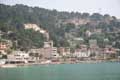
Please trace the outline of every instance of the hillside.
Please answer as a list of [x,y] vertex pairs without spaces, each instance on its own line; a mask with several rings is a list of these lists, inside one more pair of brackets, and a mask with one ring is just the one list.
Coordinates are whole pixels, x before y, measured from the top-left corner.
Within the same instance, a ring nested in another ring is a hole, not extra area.
[[[98,39],[96,40],[100,43],[99,46],[103,47],[105,43],[104,40],[104,39],[108,39],[110,41],[106,44],[113,44],[113,46],[118,47],[120,47],[120,22],[115,16],[111,16],[107,14],[103,15],[99,14],[100,13],[95,13],[91,15],[88,13],[70,12],[72,13],[66,12],[59,12],[56,10],[50,10],[42,8],[34,7],[27,7],[29,6],[19,4],[12,6],[1,4],[0,5],[0,29],[3,35],[1,36],[2,38],[12,40],[13,42],[17,41],[18,43],[18,44],[17,48],[21,48],[26,47],[24,48],[42,47],[43,45],[43,41],[47,40],[46,39],[42,34],[33,30],[34,29],[26,30],[24,28],[24,24],[31,23],[31,24],[35,24],[39,26],[43,29],[49,32],[50,38],[50,39],[54,41],[54,45],[59,47],[60,46],[70,46],[71,42],[76,38],[83,38],[85,44],[88,44],[88,40],[91,39]],[[87,34],[90,33],[90,35]]]

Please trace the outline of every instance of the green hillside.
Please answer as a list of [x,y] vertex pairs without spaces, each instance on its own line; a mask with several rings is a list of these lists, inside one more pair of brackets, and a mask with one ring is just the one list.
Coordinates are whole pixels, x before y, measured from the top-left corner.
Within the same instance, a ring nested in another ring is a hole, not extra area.
[[[105,41],[104,43],[104,39],[108,39],[110,41],[106,44],[109,44],[115,47],[116,47],[120,48],[120,22],[115,16],[111,16],[107,14],[103,15],[99,14],[100,13],[95,13],[91,15],[89,13],[69,12],[60,12],[56,10],[50,10],[42,8],[34,7],[27,7],[29,6],[19,4],[12,6],[1,4],[0,5],[0,28],[2,36],[0,37],[3,39],[7,39],[12,40],[13,44],[16,40],[18,42],[18,46],[16,47],[14,44],[14,48],[34,48],[34,47],[38,48],[43,46],[43,43],[45,40],[44,36],[41,34],[32,30],[25,30],[24,28],[24,24],[29,23],[37,24],[39,26],[48,31],[50,35],[50,39],[54,41],[54,46],[58,46],[56,47],[63,46],[71,46],[70,43],[74,38],[79,37],[84,39],[84,43],[87,44],[89,39],[97,39],[99,43],[98,45],[101,47],[104,47]],[[94,32],[90,37],[86,36],[86,31]],[[100,34],[97,34],[97,30],[101,30]],[[114,41],[114,45],[113,43]]]

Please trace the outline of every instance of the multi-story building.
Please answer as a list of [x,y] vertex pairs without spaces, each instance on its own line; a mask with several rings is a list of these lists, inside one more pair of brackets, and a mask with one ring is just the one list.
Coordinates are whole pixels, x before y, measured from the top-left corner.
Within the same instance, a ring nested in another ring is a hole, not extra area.
[[57,52],[57,47],[53,47],[52,50],[52,57],[59,57],[58,50]]
[[80,48],[76,49],[75,50],[74,54],[76,57],[83,58],[89,57],[91,53],[90,50],[91,49],[88,49],[87,45],[80,45]]
[[69,47],[62,47],[58,48],[58,51],[61,56],[69,56],[71,54],[70,49]]
[[104,48],[104,58],[113,58],[117,57],[117,50],[115,48],[111,47],[108,47]]
[[47,41],[49,42],[44,42],[44,47],[43,48],[35,49],[30,49],[28,52],[28,53],[33,55],[34,58],[36,54],[37,55],[36,58],[41,59],[39,58],[44,58],[49,59],[53,57],[59,57],[59,54],[57,52],[57,48],[55,47],[53,47],[53,41]]
[[11,54],[7,55],[8,60],[7,58],[6,62],[9,63],[28,63],[28,61],[30,58],[29,54],[23,51],[13,51]]
[[9,47],[7,47],[7,43],[5,42],[0,42],[0,50],[5,50]]
[[28,53],[31,57],[33,59],[39,60],[43,55],[44,49],[45,48],[40,48],[36,49],[30,49],[28,52]]
[[90,56],[90,50],[88,50],[76,49],[74,53],[74,56],[80,58],[86,58]]
[[6,55],[7,54],[6,50],[9,49],[9,44],[8,46],[7,42],[0,42],[0,53]]

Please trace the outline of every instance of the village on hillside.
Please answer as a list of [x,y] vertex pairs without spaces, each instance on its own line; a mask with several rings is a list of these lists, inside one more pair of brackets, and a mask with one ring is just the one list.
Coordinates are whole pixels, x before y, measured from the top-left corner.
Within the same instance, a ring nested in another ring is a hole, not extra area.
[[[53,40],[50,40],[49,36],[49,32],[39,27],[35,24],[24,24],[24,28],[27,29],[32,29],[41,33],[46,37],[46,40],[44,42],[44,46],[41,48],[32,48],[26,51],[24,50],[17,49],[15,50],[11,49],[11,48],[13,45],[12,41],[4,39],[0,41],[0,66],[6,65],[8,64],[23,65],[40,64],[54,64],[71,63],[89,62],[94,62],[111,61],[120,61],[120,50],[111,46],[112,45],[105,45],[105,47],[104,48],[100,48],[98,45],[98,44],[97,40],[93,39],[90,39],[89,42],[89,46],[83,43],[83,38],[74,38],[74,42],[71,42],[71,45],[79,45],[79,47],[72,49],[69,47],[56,47],[52,45],[54,44]],[[89,35],[93,34],[93,33],[89,31],[86,31],[86,36],[91,36]],[[100,33],[100,30],[96,30],[97,33]],[[106,42],[109,40],[105,39]],[[16,41],[16,45],[17,47],[17,43]],[[2,34],[2,33],[0,34],[1,36]]]

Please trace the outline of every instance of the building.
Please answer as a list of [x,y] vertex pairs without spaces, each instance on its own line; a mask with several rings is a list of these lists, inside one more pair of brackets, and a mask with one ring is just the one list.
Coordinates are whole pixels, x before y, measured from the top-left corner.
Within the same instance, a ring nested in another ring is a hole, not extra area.
[[53,47],[53,41],[46,41],[48,42],[44,42],[44,48]]
[[38,60],[42,57],[43,57],[44,48],[39,48],[37,49],[31,49],[27,52],[31,57],[33,60]]
[[50,59],[52,56],[52,48],[50,47],[46,47],[45,49],[44,47],[43,57],[47,59]]
[[25,53],[27,52],[21,51],[13,51],[11,54],[7,55],[8,60],[7,58],[6,63],[14,63],[12,64],[17,63],[28,63],[28,60],[30,60],[30,58],[29,54]]
[[95,57],[100,54],[100,49],[98,45],[97,44],[97,40],[93,39],[91,40],[89,40],[89,46],[91,54],[91,57]]
[[89,44],[90,48],[96,47],[97,45],[97,40],[93,39],[91,39],[90,41],[89,39]]
[[113,58],[117,57],[117,50],[115,48],[111,47],[108,47],[104,48],[104,57],[105,59],[109,58]]
[[8,47],[6,42],[0,42],[0,50],[6,50]]
[[89,37],[92,35],[92,32],[88,30],[85,32],[85,34],[88,38]]
[[85,19],[75,18],[71,18],[73,19],[68,19],[63,23],[66,24],[71,23],[77,26],[79,25],[83,25],[88,23],[89,21],[90,23],[89,19]]
[[59,47],[58,49],[58,53],[62,56],[66,54],[65,52],[65,48],[63,47]]
[[53,58],[57,58],[60,57],[57,50],[57,47],[53,47],[52,50],[52,56]]
[[47,41],[49,42],[44,42],[44,47],[42,48],[35,49],[31,49],[28,51],[29,55],[30,53],[32,57],[33,55],[33,58],[35,58],[39,60],[41,58],[49,59],[55,57],[59,57],[59,54],[57,52],[57,48],[55,47],[53,47],[53,41]]
[[53,47],[53,41],[47,41],[49,42],[44,42],[44,57],[46,58],[50,58],[59,57],[59,54],[57,52],[57,48],[55,47]]
[[57,49],[59,50],[58,51],[61,56],[67,56],[71,55],[70,48],[68,47],[61,47]]
[[87,45],[82,44],[81,46],[80,44],[80,48],[85,51],[86,50],[88,49]]
[[0,53],[6,55],[7,54],[6,50],[9,49],[9,44],[8,46],[7,42],[0,42]]
[[39,31],[40,30],[40,26],[39,28],[36,24],[24,24],[25,29],[32,29],[36,31]]
[[88,45],[80,45],[80,48],[76,49],[75,48],[74,56],[81,58],[85,58],[90,56],[91,53],[87,46]]
[[0,41],[0,50],[5,50],[11,47],[12,47],[12,42],[9,40],[2,40],[4,41]]
[[39,60],[43,58],[48,59],[50,59],[52,55],[52,48],[48,47],[44,48],[32,49],[29,50],[28,53],[32,58],[33,59]]
[[75,38],[74,38],[72,42],[73,43],[72,46],[74,43],[75,46],[80,45],[84,43],[84,39],[81,37],[77,37]]
[[90,56],[90,50],[88,50],[76,49],[74,53],[74,56],[80,58],[86,58]]
[[12,53],[8,55],[8,59],[23,60],[27,60],[31,57],[28,56],[30,55],[23,51],[13,51]]

